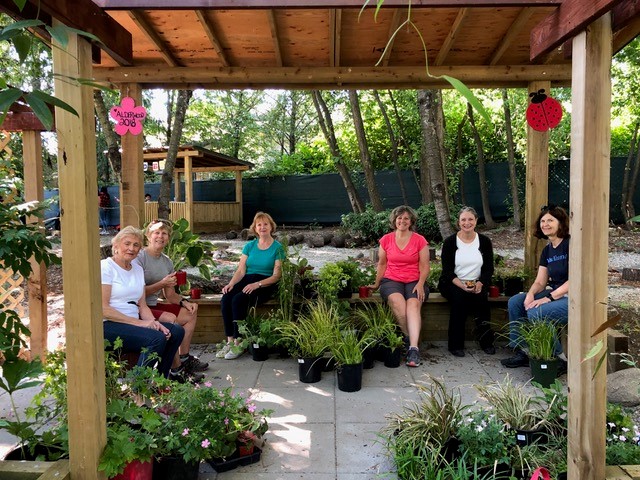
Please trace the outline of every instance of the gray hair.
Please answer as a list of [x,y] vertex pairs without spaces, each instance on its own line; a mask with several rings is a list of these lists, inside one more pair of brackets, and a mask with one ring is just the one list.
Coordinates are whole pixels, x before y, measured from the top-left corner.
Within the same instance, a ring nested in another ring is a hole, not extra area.
[[477,211],[472,207],[468,206],[465,206],[461,208],[458,214],[458,218],[464,213],[470,213],[474,216],[476,220],[479,218]]
[[141,245],[145,244],[144,243],[144,238],[143,234],[141,230],[133,226],[129,225],[120,230],[112,239],[111,242],[112,248],[119,244],[125,236],[133,236],[137,237]]

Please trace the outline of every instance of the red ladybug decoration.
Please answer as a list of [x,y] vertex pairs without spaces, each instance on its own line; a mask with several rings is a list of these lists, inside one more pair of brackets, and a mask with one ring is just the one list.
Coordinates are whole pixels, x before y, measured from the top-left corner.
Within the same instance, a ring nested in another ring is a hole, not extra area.
[[561,121],[563,113],[561,105],[558,101],[546,95],[544,88],[536,92],[529,93],[531,100],[526,113],[527,122],[534,130],[543,132],[556,127]]

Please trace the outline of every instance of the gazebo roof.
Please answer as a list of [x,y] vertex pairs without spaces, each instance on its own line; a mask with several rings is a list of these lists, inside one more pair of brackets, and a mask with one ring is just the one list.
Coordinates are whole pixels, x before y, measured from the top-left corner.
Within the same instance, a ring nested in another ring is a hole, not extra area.
[[[571,46],[569,40],[591,22],[613,7],[614,53],[640,33],[639,6],[632,0],[466,0],[386,0],[378,11],[373,0],[363,9],[364,0],[141,0],[81,0],[63,3],[53,0],[30,0],[21,15],[11,11],[13,2],[6,2],[0,9],[28,19],[40,7],[40,18],[54,15],[69,25],[93,33],[102,40],[102,52],[94,51],[94,78],[115,83],[137,83],[146,88],[162,87],[167,88],[409,88],[447,85],[446,81],[426,75],[425,53],[417,31],[423,37],[431,75],[451,75],[471,86],[526,86],[529,81],[542,80],[568,85],[570,79]],[[398,28],[409,16],[412,24]]]
[[[253,163],[245,161],[217,152],[212,151],[199,146],[189,145],[179,147],[175,165],[175,169],[179,171],[184,170],[185,166],[185,157],[191,157],[193,170],[202,172],[219,171],[241,171],[248,170],[254,167]],[[152,160],[161,160],[167,157],[168,148],[162,147],[160,148],[148,148],[144,149],[144,157],[145,161]]]

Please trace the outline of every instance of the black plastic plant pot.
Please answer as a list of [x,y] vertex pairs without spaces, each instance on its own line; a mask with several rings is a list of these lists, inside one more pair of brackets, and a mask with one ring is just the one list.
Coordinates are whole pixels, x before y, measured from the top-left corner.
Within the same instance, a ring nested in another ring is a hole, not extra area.
[[376,354],[374,347],[372,346],[373,347],[366,348],[363,352],[363,368],[366,369],[371,369],[375,366]]
[[392,368],[398,368],[401,363],[403,352],[402,348],[396,348],[390,351],[384,361],[385,367]]
[[299,372],[299,380],[303,383],[315,383],[321,381],[323,357],[312,357],[310,358],[298,358]]
[[180,456],[170,456],[155,459],[153,470],[153,480],[197,480],[199,472],[199,462],[192,462],[188,463]]
[[345,392],[355,392],[361,390],[363,370],[363,363],[358,363],[360,364],[344,365],[337,369],[338,385],[339,390]]
[[530,358],[529,362],[533,381],[538,383],[543,387],[547,388],[554,383],[557,376],[558,363],[558,359],[548,360],[542,360]]
[[261,362],[267,360],[269,356],[269,349],[266,347],[261,347],[257,344],[253,344],[248,348],[250,348],[253,360]]

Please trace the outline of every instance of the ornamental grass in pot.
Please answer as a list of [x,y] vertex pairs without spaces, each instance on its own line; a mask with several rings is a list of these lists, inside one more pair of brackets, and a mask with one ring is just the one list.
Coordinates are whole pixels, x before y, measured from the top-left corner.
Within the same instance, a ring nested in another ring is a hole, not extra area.
[[522,340],[528,348],[528,352],[533,380],[544,387],[548,387],[554,382],[557,375],[558,364],[558,360],[555,354],[555,349],[558,338],[558,327],[557,323],[548,319],[533,319],[519,324],[519,332]]
[[342,330],[338,329],[334,332],[333,339],[329,346],[331,354],[337,365],[338,388],[342,391],[349,392],[359,391],[361,389],[363,369],[363,352],[372,341],[366,336],[361,336],[358,330],[353,328],[348,328]]

